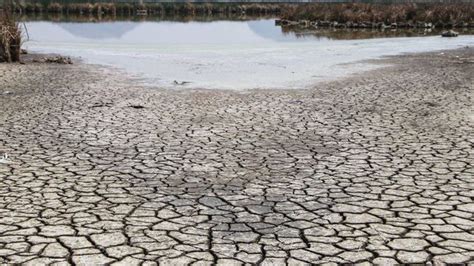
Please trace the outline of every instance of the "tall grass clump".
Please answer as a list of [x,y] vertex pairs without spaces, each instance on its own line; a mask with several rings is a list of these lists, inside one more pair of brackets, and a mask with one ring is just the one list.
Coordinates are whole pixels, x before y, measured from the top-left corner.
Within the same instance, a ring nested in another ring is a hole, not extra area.
[[19,25],[15,20],[9,8],[5,8],[0,14],[0,62],[17,62],[20,60],[21,44],[21,31]]

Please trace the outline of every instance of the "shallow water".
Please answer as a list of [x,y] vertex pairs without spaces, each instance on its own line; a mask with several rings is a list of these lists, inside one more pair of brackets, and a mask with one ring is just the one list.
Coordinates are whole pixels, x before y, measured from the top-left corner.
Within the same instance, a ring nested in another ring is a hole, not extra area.
[[[457,38],[442,38],[437,35],[431,36],[360,39],[339,40],[319,34],[315,35],[289,32],[283,32],[281,28],[274,25],[274,19],[244,21],[178,22],[164,21],[148,21],[140,22],[132,21],[87,23],[35,21],[26,23],[30,37],[26,45],[27,49],[37,52],[56,53],[83,58],[86,62],[107,65],[122,69],[142,78],[146,83],[166,87],[237,89],[268,88],[306,88],[320,81],[327,81],[376,67],[359,61],[404,53],[450,49],[474,45],[474,35],[463,35]],[[176,83],[189,82],[183,85],[176,85]]]

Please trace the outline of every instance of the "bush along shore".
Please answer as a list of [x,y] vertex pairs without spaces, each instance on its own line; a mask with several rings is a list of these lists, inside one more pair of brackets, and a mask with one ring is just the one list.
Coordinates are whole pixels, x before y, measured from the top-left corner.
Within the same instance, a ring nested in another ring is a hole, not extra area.
[[54,2],[49,4],[35,3],[16,4],[14,12],[24,14],[53,13],[69,14],[92,15],[119,15],[123,16],[136,15],[151,15],[155,14],[164,15],[173,15],[180,14],[184,15],[205,14],[209,15],[218,14],[242,14],[267,15],[265,14],[279,15],[284,10],[290,9],[291,4],[264,4],[250,3],[246,4],[228,3],[147,3],[143,4],[121,3],[58,3]]
[[281,19],[275,21],[277,25],[286,26],[311,27],[355,28],[451,28],[474,27],[474,4],[394,4],[390,5],[378,4],[368,4],[357,3],[353,4],[304,4],[296,6],[290,6],[282,12]]

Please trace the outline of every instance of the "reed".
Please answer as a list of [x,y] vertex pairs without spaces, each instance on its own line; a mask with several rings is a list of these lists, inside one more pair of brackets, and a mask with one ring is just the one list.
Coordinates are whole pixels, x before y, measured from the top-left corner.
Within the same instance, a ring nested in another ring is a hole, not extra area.
[[291,4],[269,4],[247,3],[237,4],[239,3],[147,3],[142,5],[127,3],[72,3],[74,2],[65,3],[53,2],[46,5],[39,3],[31,3],[17,4],[15,7],[16,12],[24,14],[40,13],[44,12],[49,13],[80,14],[104,14],[109,15],[113,14],[128,15],[133,15],[137,13],[137,10],[147,10],[147,13],[152,14],[173,15],[180,14],[184,15],[203,14],[271,14],[278,15],[284,9]]
[[117,13],[116,15],[101,15],[101,16],[93,14],[89,15],[54,13],[35,13],[33,14],[24,14],[19,17],[19,21],[40,21],[69,22],[103,22],[126,21],[155,21],[189,22],[193,21],[200,22],[207,22],[224,20],[233,21],[244,21],[262,19],[273,19],[276,17],[270,14],[266,15],[256,14],[257,15],[247,14],[188,14],[190,15],[176,14],[165,15],[159,14],[155,14],[144,16],[137,16]]
[[7,6],[0,14],[0,62],[16,62],[20,61],[21,41],[21,31],[19,26],[11,12]]
[[293,21],[303,20],[316,21],[334,21],[342,23],[351,22],[357,23],[368,22],[398,23],[417,22],[422,21],[427,23],[440,24],[455,25],[474,22],[474,4],[461,3],[453,4],[416,4],[412,3],[404,4],[375,4],[353,3],[347,4],[305,4],[299,5],[286,9],[282,12],[282,19]]
[[148,3],[140,5],[136,3],[95,3],[51,2],[47,4],[26,2],[15,6],[15,11],[24,14],[39,14],[46,13],[51,14],[107,16],[111,17],[120,16],[134,16],[140,13],[145,13],[149,15],[169,16],[178,15],[184,16],[209,15],[273,15],[288,21],[299,21],[303,20],[324,22],[353,23],[366,26],[398,23],[398,26],[404,25],[408,27],[420,23],[430,23],[437,26],[474,27],[474,4],[463,3],[449,4],[417,4],[413,3],[399,4],[336,3],[328,4],[319,3],[297,4],[271,3]]

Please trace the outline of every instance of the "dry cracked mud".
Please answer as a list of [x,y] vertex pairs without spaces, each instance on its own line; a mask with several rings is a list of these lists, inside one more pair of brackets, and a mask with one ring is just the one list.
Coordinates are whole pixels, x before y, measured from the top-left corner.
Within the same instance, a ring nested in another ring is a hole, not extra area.
[[308,90],[258,90],[245,92],[209,90],[165,90],[141,87],[111,70],[83,64],[63,65],[37,63],[0,65],[0,155],[9,154],[0,163],[0,263],[33,265],[100,265],[184,265],[228,265],[257,264],[264,265],[338,263],[394,264],[401,263],[468,263],[474,260],[474,63],[474,48],[466,48],[455,51],[401,56],[381,61],[392,65],[355,77],[316,86]]

